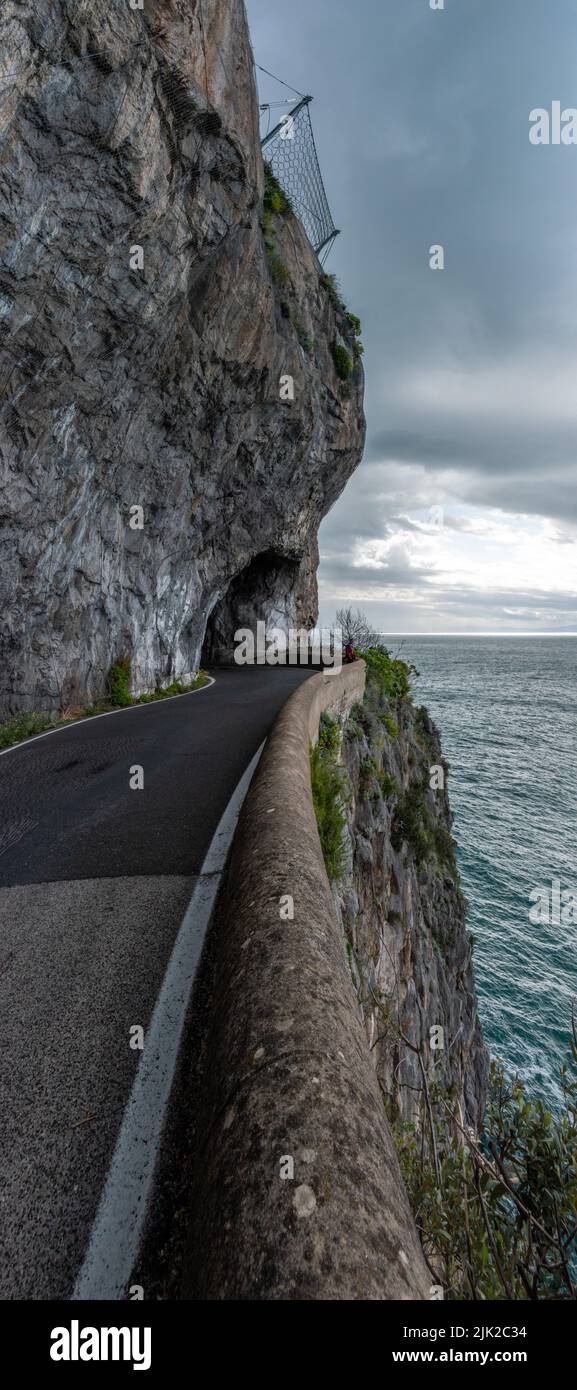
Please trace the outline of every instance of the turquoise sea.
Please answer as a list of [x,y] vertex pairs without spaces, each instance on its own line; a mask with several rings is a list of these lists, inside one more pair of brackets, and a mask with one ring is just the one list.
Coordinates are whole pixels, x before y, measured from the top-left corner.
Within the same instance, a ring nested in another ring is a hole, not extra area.
[[416,703],[426,704],[440,729],[444,752],[451,765],[449,787],[463,886],[469,902],[469,927],[476,939],[474,958],[480,1012],[489,1049],[524,1079],[529,1089],[556,1106],[560,1097],[557,1081],[559,1063],[566,1057],[572,1000],[577,998],[577,924],[562,920],[568,913],[552,910],[549,922],[534,925],[529,918],[531,891],[558,881],[562,891],[577,893],[577,638],[383,637],[391,653],[413,662],[421,674],[414,684]]

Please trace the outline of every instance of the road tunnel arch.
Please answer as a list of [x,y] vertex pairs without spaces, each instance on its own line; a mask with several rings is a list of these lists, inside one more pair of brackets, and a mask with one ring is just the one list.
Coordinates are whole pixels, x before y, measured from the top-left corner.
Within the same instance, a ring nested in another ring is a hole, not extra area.
[[[285,556],[271,548],[254,556],[232,580],[208,618],[202,652],[202,664],[209,665],[230,662],[233,658],[235,633],[240,629],[248,629],[256,635],[256,622],[265,622],[267,629],[277,628],[287,632],[297,621],[297,598],[295,592],[299,578],[301,563],[298,558]],[[306,627],[313,624],[305,622]]]

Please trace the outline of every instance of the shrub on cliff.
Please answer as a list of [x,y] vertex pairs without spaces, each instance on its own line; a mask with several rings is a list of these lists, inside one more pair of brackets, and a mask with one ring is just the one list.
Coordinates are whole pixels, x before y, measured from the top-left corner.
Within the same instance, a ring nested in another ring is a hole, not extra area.
[[355,358],[358,359],[364,355],[364,347],[361,340],[362,328],[360,319],[352,313],[347,312],[346,317],[348,326],[352,334],[352,345]]
[[341,380],[345,381],[349,379],[353,370],[353,361],[351,356],[348,351],[344,346],[335,344],[332,349],[332,354],[335,367],[338,376]]
[[418,787],[410,786],[399,799],[395,811],[391,836],[391,843],[396,853],[401,850],[403,843],[407,844],[412,852],[417,863],[421,863],[428,855],[433,847],[433,837],[426,810],[423,791]]
[[274,249],[267,247],[267,258],[272,277],[275,284],[278,288],[286,287],[290,280],[290,273],[286,264]]
[[428,710],[425,706],[421,706],[415,711],[414,722],[415,733],[425,749],[429,748],[435,736],[435,727]]
[[320,282],[326,291],[334,310],[344,312],[346,321],[345,336],[350,335],[354,357],[358,360],[364,353],[364,348],[361,340],[362,328],[361,322],[357,315],[349,311],[343,299],[339,283],[334,275],[323,273],[320,278]]
[[397,701],[410,695],[410,679],[413,668],[401,660],[391,657],[387,649],[380,644],[371,646],[362,652],[363,658],[367,664],[367,676],[379,682],[383,690],[392,701]]
[[265,210],[273,214],[283,214],[292,211],[292,204],[290,199],[276,178],[269,163],[265,163],[265,182],[264,205]]
[[339,722],[327,711],[323,711],[320,718],[318,743],[320,748],[328,752],[337,752],[340,746],[341,736]]
[[322,850],[328,877],[331,882],[337,880],[342,874],[344,866],[343,831],[345,824],[345,817],[342,805],[344,789],[343,772],[337,761],[334,751],[325,747],[320,742],[311,751],[310,759],[312,796]]
[[107,685],[110,702],[113,706],[122,708],[132,704],[132,697],[130,693],[131,665],[130,658],[122,657],[111,667],[108,674]]
[[398,794],[398,784],[395,777],[385,769],[380,773],[378,778],[383,798],[387,800]]
[[459,1300],[574,1301],[577,1294],[577,1041],[574,1022],[571,1043],[571,1074],[567,1066],[561,1070],[562,1110],[555,1117],[540,1098],[528,1097],[521,1081],[508,1077],[500,1064],[493,1064],[484,1134],[480,1142],[463,1127],[450,1098],[432,1084],[423,1105],[426,1143],[415,1126],[393,1125],[402,1170],[426,1259],[434,1282],[443,1288],[445,1297]]
[[314,346],[314,340],[307,332],[300,318],[296,312],[292,312],[291,318],[299,343],[308,354],[312,353]]
[[456,843],[447,825],[440,821],[433,828],[433,836],[435,852],[440,863],[448,869],[454,875],[457,868]]
[[339,282],[334,274],[324,273],[320,275],[320,282],[327,292],[331,303],[336,310],[346,310],[346,306],[343,300]]
[[426,803],[427,784],[421,785],[412,783],[400,797],[396,805],[391,833],[391,842],[397,854],[405,842],[419,865],[434,855],[442,868],[454,877],[457,871],[456,848],[455,843],[448,827],[443,820],[438,820],[433,817]]

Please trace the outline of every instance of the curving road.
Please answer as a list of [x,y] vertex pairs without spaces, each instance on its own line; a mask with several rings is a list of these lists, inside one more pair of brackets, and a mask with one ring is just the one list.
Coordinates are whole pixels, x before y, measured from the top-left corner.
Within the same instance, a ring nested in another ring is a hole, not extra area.
[[[218,822],[241,777],[289,693],[313,672],[303,669],[219,669],[214,685],[197,693],[83,722],[19,747],[0,757],[0,1299],[70,1298],[82,1261],[141,1053],[129,1045],[131,1027],[147,1028],[176,936]],[[130,768],[143,768],[144,789],[130,790]]]

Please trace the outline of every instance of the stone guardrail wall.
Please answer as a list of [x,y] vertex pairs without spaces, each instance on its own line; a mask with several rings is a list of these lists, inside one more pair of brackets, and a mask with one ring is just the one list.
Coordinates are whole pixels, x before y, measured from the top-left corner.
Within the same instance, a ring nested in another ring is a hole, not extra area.
[[203,1136],[197,1159],[183,1297],[210,1300],[428,1300],[431,1284],[408,1204],[375,1073],[364,1034],[323,859],[311,795],[308,741],[315,742],[322,710],[345,712],[364,693],[365,665],[359,661],[335,675],[317,674],[293,692],[277,719],[243,807],[214,924],[214,988],[206,1048],[202,1108],[197,1131]]

